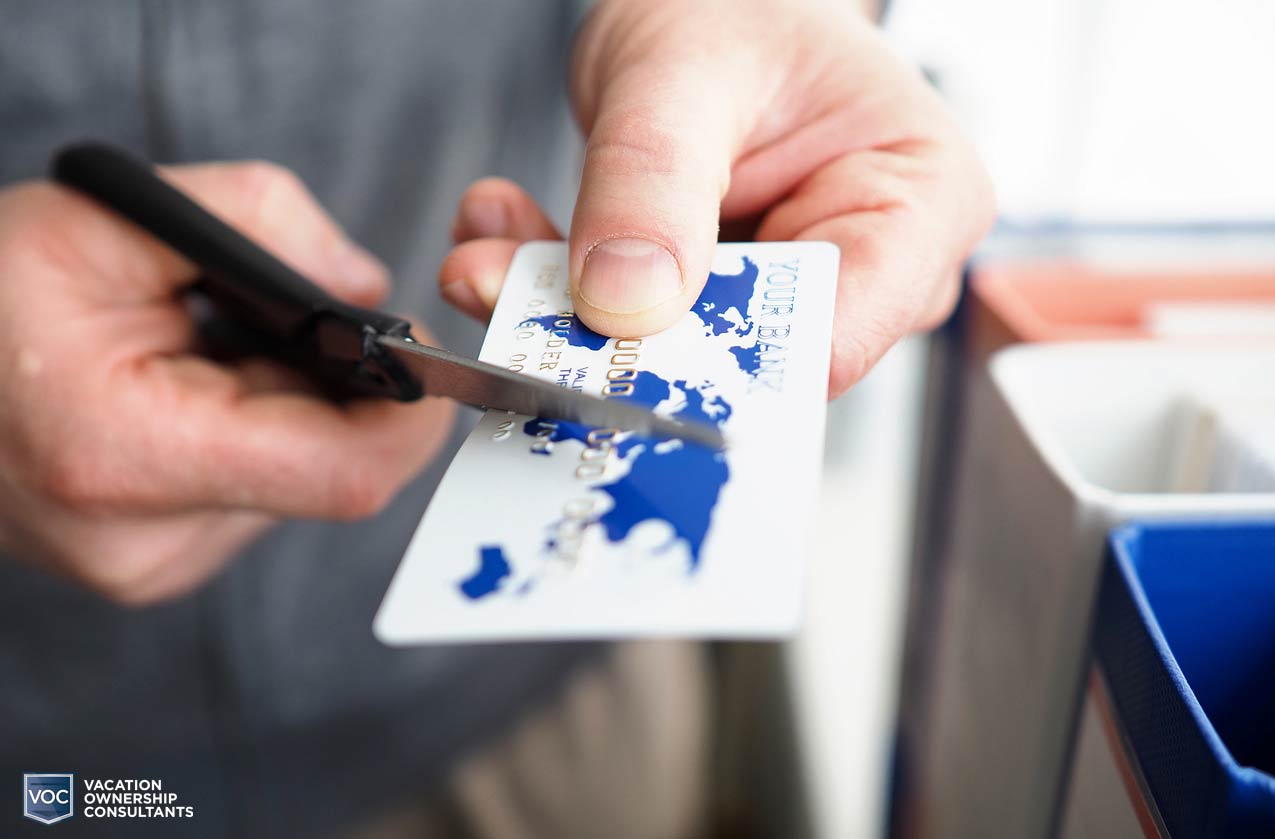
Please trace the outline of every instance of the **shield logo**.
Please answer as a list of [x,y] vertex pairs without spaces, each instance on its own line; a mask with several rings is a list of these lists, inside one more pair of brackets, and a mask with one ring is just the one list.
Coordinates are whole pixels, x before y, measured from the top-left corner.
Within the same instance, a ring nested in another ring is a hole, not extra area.
[[23,816],[45,824],[53,824],[68,818],[74,814],[74,773],[28,773],[23,775]]

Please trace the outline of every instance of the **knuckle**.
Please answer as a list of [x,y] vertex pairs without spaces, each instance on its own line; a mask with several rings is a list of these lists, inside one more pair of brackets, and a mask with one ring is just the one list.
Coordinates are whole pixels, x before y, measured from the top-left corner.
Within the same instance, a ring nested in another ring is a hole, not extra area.
[[719,145],[717,136],[687,137],[682,124],[685,118],[649,106],[633,105],[608,111],[598,122],[590,133],[586,151],[592,161],[620,173],[673,176],[699,175],[724,182],[729,177],[730,156],[716,153]]
[[612,116],[594,130],[587,144],[587,154],[590,160],[607,169],[624,174],[673,174],[680,168],[681,158],[676,140],[648,122],[645,116],[635,111]]
[[258,221],[270,220],[308,195],[306,189],[301,180],[292,170],[271,161],[257,160],[243,164],[241,170],[242,185]]
[[960,298],[961,281],[959,272],[951,272],[941,279],[931,295],[913,327],[913,331],[922,332],[931,330],[940,326],[952,315]]
[[125,509],[144,500],[136,491],[125,470],[91,447],[69,446],[64,449],[42,459],[35,471],[37,489],[45,498],[61,508],[83,514],[98,514]]
[[654,185],[652,194],[667,193],[675,194],[680,202],[686,197],[715,204],[728,192],[731,175],[729,155],[715,154],[713,145],[691,142],[660,122],[659,118],[636,110],[625,113],[610,115],[592,132],[586,146],[585,170],[604,173],[608,177]]
[[113,538],[111,534],[99,532],[91,541],[90,546],[81,548],[62,557],[63,564],[78,583],[117,604],[127,606],[141,606],[158,599],[163,593],[147,584],[168,565],[178,559],[172,555],[149,554],[127,539]]
[[126,557],[109,557],[97,556],[93,561],[85,563],[81,572],[81,580],[87,587],[115,603],[124,606],[138,606],[146,604],[151,599],[144,594],[146,587],[142,584],[159,569],[158,567],[142,566]]
[[92,457],[66,450],[47,459],[39,473],[39,483],[44,495],[65,507],[76,509],[93,508],[105,499],[106,479]]
[[997,202],[994,183],[990,174],[980,159],[976,150],[962,136],[951,140],[949,153],[944,157],[944,165],[933,175],[938,185],[952,200],[950,212],[958,216],[963,223],[960,227],[964,234],[962,245],[972,248],[991,228],[997,216]]
[[361,462],[350,462],[338,471],[332,490],[333,513],[336,517],[346,520],[356,520],[374,516],[381,512],[389,502],[391,494],[384,476]]
[[[468,273],[466,269],[466,245],[462,243],[453,247],[445,256],[440,264],[438,274],[438,283],[440,287],[459,282],[468,285]],[[413,332],[417,332],[417,326],[413,324]]]
[[517,185],[509,179],[497,176],[485,176],[471,183],[462,196],[462,202],[478,197],[502,197],[510,191],[518,189]]
[[831,384],[834,395],[838,395],[863,379],[887,351],[902,337],[907,333],[913,320],[910,310],[899,307],[890,307],[857,321],[851,328],[839,328],[834,335],[832,347],[832,365]]
[[287,167],[269,160],[258,159],[241,163],[241,173],[246,185],[251,189],[263,193],[275,189],[288,186],[298,182],[297,176]]
[[830,389],[836,397],[848,390],[865,376],[872,365],[873,348],[870,341],[861,335],[842,333],[835,338],[832,347],[832,359],[830,379]]
[[931,182],[922,182],[910,183],[897,191],[894,209],[895,213],[903,218],[905,223],[915,226],[923,226],[929,222],[933,212],[935,191]]

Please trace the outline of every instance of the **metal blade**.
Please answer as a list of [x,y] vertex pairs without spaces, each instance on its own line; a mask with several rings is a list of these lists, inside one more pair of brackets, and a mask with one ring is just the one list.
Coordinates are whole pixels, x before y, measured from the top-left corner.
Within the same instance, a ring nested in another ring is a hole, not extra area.
[[381,347],[391,352],[421,380],[426,394],[449,397],[473,406],[510,411],[529,416],[569,421],[600,428],[613,428],[662,439],[681,439],[719,450],[725,447],[725,440],[717,426],[699,421],[683,422],[660,416],[644,406],[629,402],[586,395],[528,375],[511,372],[503,368],[413,341],[384,335],[376,338]]

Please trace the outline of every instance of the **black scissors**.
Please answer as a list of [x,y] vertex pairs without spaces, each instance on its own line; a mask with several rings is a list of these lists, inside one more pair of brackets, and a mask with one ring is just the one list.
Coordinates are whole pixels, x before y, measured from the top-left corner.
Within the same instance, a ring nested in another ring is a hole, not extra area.
[[633,432],[659,438],[679,438],[718,449],[725,445],[720,431],[710,423],[673,421],[637,404],[583,394],[551,383],[415,341],[408,320],[346,304],[336,299],[159,177],[150,165],[108,144],[89,142],[66,147],[52,159],[52,178],[85,194],[149,232],[201,268],[201,288],[223,313],[270,339],[270,353],[310,376],[337,397],[384,397],[410,402],[428,394],[449,397],[470,405]]

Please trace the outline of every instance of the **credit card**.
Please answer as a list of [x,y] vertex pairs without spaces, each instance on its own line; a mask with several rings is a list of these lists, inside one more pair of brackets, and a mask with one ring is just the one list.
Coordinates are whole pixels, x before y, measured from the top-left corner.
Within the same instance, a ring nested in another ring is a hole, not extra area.
[[720,452],[681,440],[653,440],[631,433],[496,411],[487,412],[458,452],[411,541],[374,622],[375,634],[388,644],[667,636],[765,639],[790,635],[799,624],[802,573],[811,535],[821,473],[832,320],[839,256],[836,246],[820,242],[721,244],[703,293],[687,315],[661,334],[640,338],[609,338],[590,331],[574,314],[568,290],[566,245],[556,241],[523,244],[513,259],[479,358],[585,392],[646,405],[669,417],[710,421],[722,429],[728,447]]

